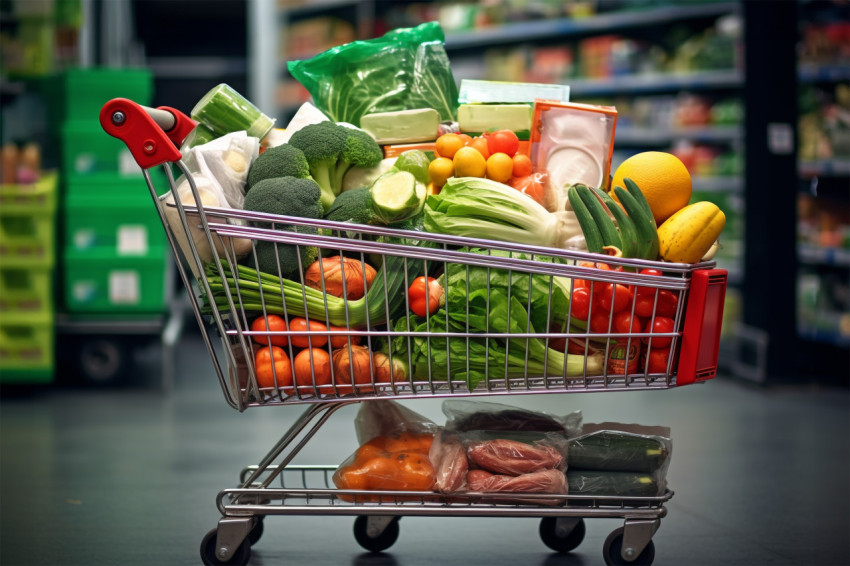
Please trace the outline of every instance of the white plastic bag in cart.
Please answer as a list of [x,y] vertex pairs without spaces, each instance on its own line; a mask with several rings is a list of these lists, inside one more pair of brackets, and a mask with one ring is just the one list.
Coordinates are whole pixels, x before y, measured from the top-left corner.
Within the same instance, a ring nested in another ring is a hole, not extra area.
[[[244,189],[249,167],[258,154],[259,139],[247,136],[244,132],[236,132],[185,152],[183,161],[195,182],[202,207],[241,208],[244,200]],[[174,194],[170,192],[162,197],[165,207],[165,214],[169,225],[195,277],[201,276],[193,260],[188,238],[175,203]],[[250,253],[252,245],[250,239],[220,237],[213,232],[213,244],[217,255],[228,259],[234,263]],[[187,213],[188,235],[194,243],[202,262],[211,262],[214,256],[198,215],[194,213]],[[195,205],[195,198],[188,179],[184,177],[179,178],[175,191],[183,205]],[[239,221],[207,213],[207,220],[213,222],[226,222],[239,225]]]

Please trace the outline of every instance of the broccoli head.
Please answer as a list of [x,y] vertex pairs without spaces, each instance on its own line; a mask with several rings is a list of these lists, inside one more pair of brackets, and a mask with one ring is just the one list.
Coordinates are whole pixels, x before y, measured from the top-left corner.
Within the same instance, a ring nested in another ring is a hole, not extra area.
[[[310,178],[276,177],[257,182],[247,194],[246,192],[243,208],[251,211],[307,218],[322,218],[321,190],[316,182]],[[258,269],[264,272],[297,279],[300,271],[313,263],[319,257],[319,250],[312,246],[258,241],[256,248],[256,260]],[[316,227],[294,226],[286,224],[256,221],[252,223],[260,227],[309,235],[317,234]]]
[[340,222],[349,222],[358,224],[377,225],[382,224],[372,208],[371,192],[369,187],[362,187],[343,192],[336,198],[332,206],[325,214],[325,219]]
[[299,148],[286,143],[267,149],[254,160],[249,170],[247,178],[247,190],[251,189],[254,185],[263,180],[278,177],[310,178],[310,170],[304,153]]
[[289,143],[302,151],[308,163],[311,176],[319,185],[322,191],[322,204],[326,212],[340,193],[344,175],[352,167],[373,167],[383,159],[383,152],[375,140],[366,132],[340,125],[331,120],[305,126],[291,136]]

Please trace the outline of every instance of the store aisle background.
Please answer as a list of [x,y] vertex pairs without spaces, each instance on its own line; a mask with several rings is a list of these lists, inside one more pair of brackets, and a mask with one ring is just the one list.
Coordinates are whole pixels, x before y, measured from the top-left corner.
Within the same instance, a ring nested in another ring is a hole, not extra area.
[[[3,395],[0,405],[0,562],[5,566],[175,565],[199,564],[199,541],[219,518],[214,499],[219,490],[235,486],[242,466],[256,463],[302,410],[296,406],[252,409],[241,414],[226,405],[200,337],[190,329],[178,348],[176,389],[169,395],[158,391],[159,352],[155,349],[138,352],[134,373],[123,387],[104,389],[45,388],[26,396]],[[850,564],[850,395],[847,390],[803,385],[761,388],[722,376],[710,382],[667,391],[499,397],[499,401],[561,414],[580,409],[586,422],[609,420],[671,426],[674,445],[668,481],[675,494],[654,540],[657,565],[840,566]],[[586,540],[571,555],[552,554],[539,538],[537,519],[473,518],[403,518],[399,540],[385,554],[366,554],[352,536],[353,517],[268,517],[262,539],[253,548],[251,564],[376,565],[603,565],[602,541],[622,520],[588,519]],[[340,409],[297,458],[296,463],[339,464],[356,446],[353,422],[357,405]],[[424,399],[409,406],[441,424],[440,400]]]

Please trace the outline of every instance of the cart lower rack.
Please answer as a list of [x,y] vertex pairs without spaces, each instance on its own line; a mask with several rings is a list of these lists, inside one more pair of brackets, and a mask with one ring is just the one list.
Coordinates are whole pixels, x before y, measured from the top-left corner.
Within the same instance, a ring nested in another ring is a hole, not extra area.
[[[541,537],[553,550],[571,551],[583,538],[583,517],[618,517],[626,523],[605,542],[605,557],[608,564],[652,562],[652,540],[672,491],[649,499],[522,494],[522,504],[484,493],[442,495],[388,491],[352,492],[333,488],[327,480],[334,467],[292,467],[293,458],[338,407],[359,401],[666,389],[712,379],[715,374],[727,273],[712,263],[672,264],[430,233],[426,231],[363,225],[242,210],[217,199],[215,208],[176,148],[196,124],[173,108],[146,109],[126,99],[114,99],[103,106],[99,120],[106,132],[124,141],[143,171],[227,404],[237,409],[306,404],[305,412],[257,466],[246,468],[237,488],[223,490],[217,499],[223,518],[202,543],[201,554],[205,564],[246,564],[266,515],[341,514],[357,516],[355,535],[366,548],[379,551],[393,543],[401,515],[542,517]],[[162,166],[169,187],[155,187],[149,169]],[[439,282],[439,296],[429,296],[427,277]],[[423,312],[412,305],[418,299],[428,306]],[[422,277],[422,296],[413,296]]]

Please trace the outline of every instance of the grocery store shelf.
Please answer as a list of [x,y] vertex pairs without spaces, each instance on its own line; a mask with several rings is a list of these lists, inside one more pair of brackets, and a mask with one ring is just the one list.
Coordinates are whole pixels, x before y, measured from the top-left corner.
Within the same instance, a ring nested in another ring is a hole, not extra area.
[[704,127],[668,128],[633,127],[628,126],[616,128],[616,142],[620,143],[641,144],[668,144],[680,140],[708,143],[729,142],[742,140],[744,136],[742,127],[738,125],[724,125],[713,126],[709,125]]
[[169,57],[165,58],[149,58],[147,64],[157,78],[186,79],[217,77],[239,75],[245,75],[247,68],[247,64],[245,58],[209,57]]
[[801,176],[805,177],[824,176],[850,176],[850,159],[831,159],[827,160],[801,162],[798,166],[798,169]]
[[661,73],[619,76],[600,79],[579,79],[568,81],[571,91],[571,97],[619,94],[635,94],[653,92],[672,92],[684,90],[735,89],[743,87],[743,73],[738,70],[713,70],[688,73]]
[[446,33],[446,46],[447,50],[484,47],[497,44],[502,45],[507,43],[536,42],[550,38],[561,38],[596,33],[612,33],[619,30],[633,29],[654,25],[661,25],[687,19],[716,16],[738,11],[738,4],[733,2],[700,5],[656,8],[631,11],[623,11],[577,19],[563,18],[548,20],[521,22],[461,32]]
[[837,64],[831,65],[801,64],[798,69],[798,76],[800,81],[804,83],[837,82],[850,80],[850,66]]
[[298,17],[316,14],[336,9],[352,7],[362,3],[360,0],[312,0],[308,2],[306,1],[301,4],[281,8],[280,13],[284,14],[288,17]]
[[799,261],[802,263],[813,265],[824,265],[844,267],[850,267],[850,249],[831,247],[816,246],[809,244],[799,244],[797,248]]
[[841,347],[850,347],[850,335],[842,334],[832,330],[822,329],[802,323],[798,324],[798,334],[800,338],[811,341],[830,344]]
[[694,191],[715,192],[743,192],[743,178],[738,176],[718,176],[716,177],[692,177],[692,186]]

